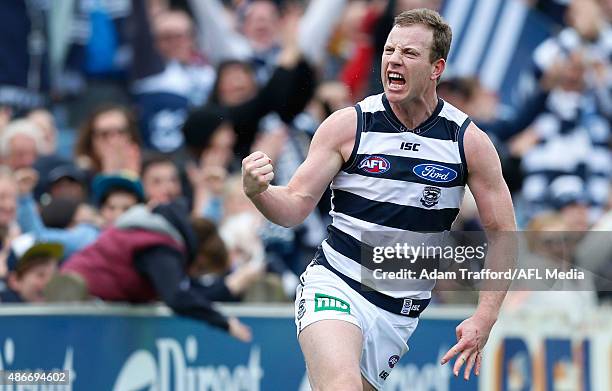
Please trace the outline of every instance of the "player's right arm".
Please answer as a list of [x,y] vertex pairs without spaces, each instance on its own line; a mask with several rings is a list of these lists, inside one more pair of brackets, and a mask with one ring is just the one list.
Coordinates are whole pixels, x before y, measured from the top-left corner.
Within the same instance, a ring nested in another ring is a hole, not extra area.
[[245,158],[242,163],[243,188],[245,193],[264,216],[274,223],[287,227],[299,224],[312,212],[326,188],[345,162],[349,159],[354,145],[357,123],[357,114],[355,109],[351,107],[336,111],[322,123],[314,135],[307,158],[298,169],[287,186],[271,186],[270,183],[274,176],[272,162],[263,152],[257,151]]

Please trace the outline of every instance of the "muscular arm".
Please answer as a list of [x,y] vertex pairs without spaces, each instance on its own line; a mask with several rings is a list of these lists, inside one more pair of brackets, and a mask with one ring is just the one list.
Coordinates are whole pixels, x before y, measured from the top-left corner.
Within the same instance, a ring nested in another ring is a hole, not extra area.
[[[479,129],[475,125],[471,124],[466,131],[464,139],[464,146],[469,173],[468,185],[475,199],[481,222],[490,240],[494,245],[490,247],[490,252],[487,259],[494,263],[486,266],[501,266],[505,258],[512,253],[513,238],[503,233],[516,231],[516,225],[513,206],[509,190],[503,178],[499,158],[489,138]],[[489,318],[492,322],[496,320],[499,310],[507,291],[494,291],[487,289],[480,292],[478,308],[475,315]]]
[[[505,232],[517,231],[511,197],[503,178],[499,158],[489,138],[473,124],[469,124],[464,136],[464,149],[469,172],[468,185],[475,198],[481,221],[489,240],[489,250],[487,254],[486,267],[494,270],[506,268],[515,259],[516,245],[515,238]],[[496,281],[497,287],[486,286],[481,289],[478,306],[473,316],[461,323],[456,330],[458,343],[446,353],[442,360],[442,364],[448,362],[453,356],[458,355],[453,371],[457,375],[465,362],[464,378],[467,380],[474,365],[476,375],[480,372],[481,351],[496,320],[507,289],[501,286],[504,282]]]
[[314,208],[328,185],[349,158],[354,145],[357,122],[357,116],[355,108],[346,108],[336,112],[321,124],[312,141],[307,158],[298,169],[287,186],[268,186],[273,177],[272,167],[270,159],[261,152],[255,152],[243,160],[243,185],[245,193],[266,218],[275,223],[287,227],[296,225],[302,222]]

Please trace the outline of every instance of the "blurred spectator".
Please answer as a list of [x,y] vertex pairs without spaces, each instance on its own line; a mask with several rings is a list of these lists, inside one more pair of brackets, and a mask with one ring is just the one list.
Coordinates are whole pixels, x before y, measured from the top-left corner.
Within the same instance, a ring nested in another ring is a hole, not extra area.
[[[193,192],[193,215],[203,217],[211,220],[217,223],[221,221],[224,212],[223,201],[221,197],[227,175],[227,167],[229,162],[225,161],[221,158],[217,158],[218,154],[213,151],[220,148],[213,144],[202,152],[199,164],[189,164],[187,167],[188,178]],[[231,151],[227,156],[231,157]]]
[[20,230],[16,220],[18,191],[17,188],[17,182],[11,169],[6,166],[0,166],[0,256],[0,277],[5,277],[8,271],[6,263],[10,247],[11,241],[20,234]]
[[9,123],[2,131],[0,135],[0,156],[3,162],[14,170],[22,168],[31,168],[44,148],[42,131],[32,122],[26,119],[18,119]]
[[95,240],[99,234],[99,226],[101,222],[95,211],[82,200],[71,198],[53,198],[39,211],[31,193],[31,185],[21,186],[18,204],[17,220],[22,232],[31,234],[38,241],[59,243],[64,247],[63,255],[68,258],[75,252],[83,248]]
[[44,156],[53,155],[57,153],[57,131],[53,115],[46,109],[42,108],[37,108],[27,113],[27,118],[41,130],[42,134],[42,140],[40,154]]
[[225,12],[221,3],[217,0],[206,2],[200,2],[191,0],[190,4],[199,23],[201,30],[201,38],[206,52],[216,64],[228,58],[235,58],[251,61],[255,67],[259,79],[262,83],[269,78],[280,49],[280,38],[278,28],[281,18],[278,6],[270,0],[256,0],[244,5],[238,12],[239,29],[243,34],[238,33],[224,16]]
[[9,272],[7,280],[7,289],[0,293],[0,302],[40,302],[44,301],[44,297],[43,293],[45,288],[58,269],[57,265],[62,256],[63,248],[61,244],[50,242],[42,242],[35,239],[33,235],[25,234],[16,238],[11,245],[11,250],[8,260],[8,264]]
[[[315,81],[312,67],[304,60],[294,41],[284,46],[278,60],[278,66],[267,83],[253,98],[235,105],[209,106],[202,109],[193,111],[189,116],[183,127],[187,146],[194,151],[196,156],[200,155],[201,148],[210,140],[210,136],[222,123],[233,130],[236,135],[234,150],[240,158],[249,154],[251,145],[255,137],[260,119],[270,112],[275,111],[283,121],[290,123],[294,117],[302,111],[312,95],[314,88]],[[225,101],[227,97],[217,97],[219,102]],[[249,94],[241,93],[239,98],[243,99]]]
[[62,198],[67,198],[86,202],[88,193],[88,183],[86,173],[79,169],[73,164],[69,163],[55,167],[48,173],[44,187],[44,194],[48,195],[51,199]]
[[[227,180],[222,201],[223,213],[223,219],[220,225],[220,232],[229,250],[232,264],[236,267],[246,263],[262,261],[265,257],[266,269],[270,274],[277,275],[276,279],[268,275],[266,279],[260,286],[260,293],[253,295],[263,300],[279,301],[279,296],[277,292],[283,292],[282,297],[292,299],[295,294],[295,289],[299,282],[296,272],[292,270],[290,266],[300,270],[304,267],[301,253],[298,248],[300,239],[293,230],[284,228],[266,221],[242,191],[242,180],[240,176],[232,176]],[[289,260],[284,258],[289,256]]]
[[312,64],[322,62],[329,38],[347,2],[346,0],[311,0],[301,20],[297,20],[298,7],[290,7],[285,15],[281,15],[276,4],[269,0],[257,0],[246,3],[238,12],[238,29],[235,29],[223,6],[219,0],[204,1],[188,0],[200,28],[199,34],[202,47],[214,65],[228,59],[237,59],[251,62],[260,83],[265,82],[271,75],[280,52],[283,39],[279,25],[284,25],[299,29],[298,41],[300,49]]
[[556,177],[574,174],[582,179],[586,192],[586,201],[589,205],[590,224],[597,219],[608,199],[609,185],[612,174],[612,157],[609,147],[611,133],[609,120],[612,85],[608,76],[610,72],[609,58],[612,53],[612,47],[608,41],[612,34],[612,29],[605,19],[597,3],[592,0],[572,1],[565,14],[569,25],[556,36],[542,43],[535,51],[534,58],[539,76],[553,70],[554,77],[549,81],[552,86],[545,109],[529,129],[522,133],[513,143],[520,146],[522,157],[522,167],[525,173],[522,195],[527,203],[526,212],[528,216],[553,208],[549,186]]
[[11,169],[7,166],[0,166],[0,230],[2,234],[1,236],[3,239],[8,231],[9,226],[15,222],[17,205],[18,189],[15,177]]
[[[550,310],[564,312],[571,321],[579,321],[584,313],[595,307],[597,303],[594,284],[590,273],[585,273],[585,280],[571,279],[546,280],[538,281],[534,279],[520,283],[514,282],[504,303],[503,310],[512,312],[524,309]],[[556,214],[542,214],[533,219],[525,233],[527,241],[527,250],[519,258],[518,268],[537,268],[542,274],[547,269],[556,269],[564,273],[575,266],[573,260],[576,250],[576,242],[573,241],[561,216]]]
[[79,137],[75,151],[76,164],[81,168],[96,173],[102,172],[109,173],[126,170],[138,175],[140,168],[140,138],[135,120],[132,113],[126,107],[113,105],[106,105],[98,108],[91,113],[79,131]]
[[164,10],[156,13],[152,21],[152,27],[144,17],[139,26],[141,38],[137,42],[135,49],[137,55],[134,62],[134,74],[136,79],[132,86],[139,113],[140,130],[145,146],[161,152],[168,153],[176,151],[182,147],[184,142],[181,127],[190,108],[200,106],[205,103],[212,88],[215,78],[214,70],[197,51],[194,38],[194,26],[188,14],[179,10]]
[[127,0],[99,1],[76,0],[65,2],[53,2],[49,17],[50,45],[50,65],[54,95],[56,99],[62,99],[67,112],[69,125],[73,127],[81,122],[88,113],[102,102],[114,102],[118,104],[126,104],[129,100],[127,90],[127,83],[133,58],[132,48],[136,33],[132,27],[134,18],[138,18],[135,5],[140,1]]
[[156,204],[167,203],[175,200],[181,196],[182,192],[178,169],[172,159],[166,155],[158,154],[146,156],[143,160],[141,172],[142,183],[145,197],[148,203]]
[[100,214],[102,218],[104,227],[112,226],[119,216],[120,216],[134,205],[145,202],[143,187],[139,179],[128,172],[106,175],[100,174],[94,177],[92,184],[92,193],[96,203],[99,207]]
[[205,321],[214,326],[227,330],[233,335],[243,340],[250,340],[250,334],[244,326],[235,319],[228,320],[211,306],[210,301],[222,296],[240,293],[229,291],[230,287],[221,285],[208,288],[199,284],[186,273],[191,270],[201,270],[193,264],[202,262],[210,264],[209,256],[224,256],[218,247],[214,250],[204,245],[217,242],[213,236],[218,234],[210,226],[205,227],[208,238],[193,231],[199,227],[189,222],[187,210],[177,203],[158,205],[151,212],[143,205],[132,208],[117,221],[116,225],[106,230],[95,243],[71,258],[62,267],[63,272],[79,276],[85,283],[90,294],[105,300],[139,302],[147,302],[160,298],[179,315],[187,316]]
[[576,257],[576,261],[577,265],[594,273],[596,277],[595,282],[600,298],[608,301],[612,300],[612,261],[612,242],[609,237],[612,227],[612,209],[609,209],[596,224],[591,229],[580,243],[577,250]]
[[589,197],[583,181],[579,176],[560,176],[553,180],[550,185],[551,204],[560,215],[567,230],[579,233],[588,230],[590,226],[589,217]]
[[[383,11],[384,3],[378,2],[354,1],[349,3],[335,36],[334,44],[339,60],[346,60],[339,72],[338,79],[348,86],[352,97],[355,102],[367,95],[373,64],[378,59],[374,59],[373,31]],[[334,72],[333,67],[326,70]]]
[[255,96],[258,90],[258,86],[253,69],[249,63],[237,60],[228,60],[219,64],[217,70],[217,76],[210,99],[210,103],[217,105],[225,105],[230,106],[242,104]]
[[45,102],[45,94],[49,86],[47,29],[46,18],[51,2],[10,0],[0,2],[0,107],[11,107],[16,114],[22,114],[33,108],[42,106]]
[[31,233],[37,241],[54,242],[62,244],[66,257],[93,241],[98,235],[97,220],[90,207],[85,204],[82,199],[68,199],[64,201],[60,199],[51,200],[53,220],[58,221],[65,220],[67,222],[60,227],[48,227],[41,219],[38,207],[33,197],[32,192],[38,180],[38,175],[34,169],[28,168],[22,168],[15,172],[16,183],[19,194],[17,212],[17,221],[23,233]]

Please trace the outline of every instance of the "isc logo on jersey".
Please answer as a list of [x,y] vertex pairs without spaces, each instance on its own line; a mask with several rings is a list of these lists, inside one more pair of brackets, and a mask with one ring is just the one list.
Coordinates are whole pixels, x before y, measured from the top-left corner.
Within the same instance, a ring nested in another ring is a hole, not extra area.
[[436,164],[419,164],[413,168],[413,172],[419,177],[426,180],[433,182],[442,183],[450,182],[454,180],[458,175],[456,171],[448,167],[442,165]]
[[391,166],[389,161],[383,157],[374,155],[375,156],[368,156],[363,159],[359,165],[358,168],[366,172],[374,174],[381,174],[387,172]]

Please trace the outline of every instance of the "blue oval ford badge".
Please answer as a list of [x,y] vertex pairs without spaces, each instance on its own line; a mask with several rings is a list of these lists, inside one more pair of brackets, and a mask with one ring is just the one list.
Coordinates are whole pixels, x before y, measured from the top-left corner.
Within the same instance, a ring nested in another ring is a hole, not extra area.
[[359,164],[358,168],[366,172],[376,174],[381,174],[387,172],[390,168],[390,162],[385,158],[380,156],[372,155],[373,156],[368,156],[363,159]]
[[432,182],[443,183],[450,182],[457,178],[458,175],[456,171],[448,167],[442,165],[436,164],[431,164],[420,164],[414,167],[413,170],[414,174],[421,178]]

